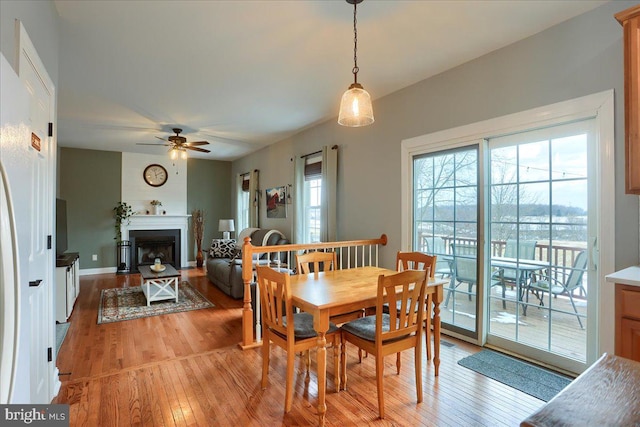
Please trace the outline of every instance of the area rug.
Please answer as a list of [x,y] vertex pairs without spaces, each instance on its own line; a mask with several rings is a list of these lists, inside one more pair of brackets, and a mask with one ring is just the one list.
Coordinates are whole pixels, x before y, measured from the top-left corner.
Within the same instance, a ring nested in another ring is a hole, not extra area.
[[98,324],[108,323],[166,314],[195,310],[213,307],[215,306],[203,296],[186,281],[182,281],[179,285],[178,290],[178,302],[176,303],[174,299],[161,301],[154,301],[148,306],[141,287],[117,288],[106,289],[102,290],[98,315]]
[[542,400],[547,402],[571,382],[571,379],[515,358],[490,350],[482,350],[480,352],[459,360],[458,364]]
[[56,324],[56,358],[58,354],[61,346],[65,338],[69,328],[70,324],[70,323],[66,322],[64,323],[60,323]]

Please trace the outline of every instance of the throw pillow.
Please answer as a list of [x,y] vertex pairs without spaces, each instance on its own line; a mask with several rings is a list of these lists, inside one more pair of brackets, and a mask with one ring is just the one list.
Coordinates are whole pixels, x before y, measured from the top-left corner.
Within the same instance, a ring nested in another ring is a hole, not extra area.
[[231,258],[235,253],[236,243],[236,239],[212,239],[210,251],[210,256],[217,258]]

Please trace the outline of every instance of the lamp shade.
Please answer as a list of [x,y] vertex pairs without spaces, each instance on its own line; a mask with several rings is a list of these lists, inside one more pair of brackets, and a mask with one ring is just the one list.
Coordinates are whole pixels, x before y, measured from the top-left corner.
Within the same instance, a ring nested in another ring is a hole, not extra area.
[[341,101],[338,122],[341,125],[351,127],[357,127],[369,125],[373,123],[374,119],[371,98],[368,92],[358,83],[353,83],[343,95]]
[[219,231],[224,233],[223,234],[223,238],[225,239],[229,239],[230,237],[230,232],[235,230],[234,224],[234,220],[232,219],[220,219],[219,222]]

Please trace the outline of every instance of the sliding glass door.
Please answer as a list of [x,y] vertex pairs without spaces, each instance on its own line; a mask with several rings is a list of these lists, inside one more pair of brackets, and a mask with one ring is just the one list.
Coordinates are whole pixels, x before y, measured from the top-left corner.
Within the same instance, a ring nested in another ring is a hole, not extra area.
[[489,222],[488,237],[490,257],[486,261],[486,267],[501,284],[488,291],[487,318],[488,343],[521,353],[535,352],[538,358],[558,366],[582,365],[587,361],[588,319],[592,314],[590,301],[596,298],[594,272],[590,267],[588,252],[590,236],[595,236],[595,204],[591,180],[597,175],[593,164],[594,142],[592,120],[584,121],[501,137],[488,139],[489,170],[488,175]]
[[[478,283],[475,256],[454,253],[455,247],[470,246],[477,249],[478,233],[478,197],[479,191],[478,146],[473,146],[417,156],[413,160],[414,182],[414,204],[413,208],[414,222],[413,233],[414,250],[438,255],[436,275],[450,280],[445,293],[446,299],[441,311],[441,318],[445,327],[464,335],[477,338],[477,326],[476,322],[478,302],[477,295]],[[466,266],[464,274],[461,269]]]

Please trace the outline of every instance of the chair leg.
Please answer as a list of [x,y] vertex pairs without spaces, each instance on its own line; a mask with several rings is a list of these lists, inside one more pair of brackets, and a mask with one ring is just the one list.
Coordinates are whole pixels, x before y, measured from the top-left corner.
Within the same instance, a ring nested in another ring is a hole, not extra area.
[[378,398],[379,412],[380,419],[384,419],[384,398],[383,387],[384,365],[384,357],[381,355],[376,355],[375,360],[376,358],[376,378]]
[[420,403],[423,401],[422,376],[422,368],[421,349],[421,345],[422,344],[418,343],[415,348],[415,375],[417,399],[417,402]]
[[285,413],[288,413],[291,409],[292,405],[293,393],[293,379],[294,375],[295,355],[294,351],[287,351],[286,381],[285,398]]
[[568,294],[572,305],[580,326],[582,330],[584,328],[582,324],[581,319],[579,315],[572,296],[570,292]]
[[269,337],[267,333],[263,338],[262,353],[263,364],[262,371],[262,378],[261,386],[264,390],[267,386],[269,367],[270,348],[269,341]]
[[431,360],[431,315],[433,303],[432,295],[428,295],[427,300],[427,308],[425,314],[426,314],[425,325],[425,336],[426,348],[427,360]]
[[333,344],[334,368],[334,381],[336,393],[340,391],[340,365],[339,361],[340,349],[340,340],[339,336],[335,336]]
[[340,371],[341,377],[341,386],[343,390],[346,390],[347,379],[346,362],[346,341],[342,340],[341,341],[341,367]]
[[396,362],[397,372],[398,376],[400,374],[401,366],[401,354],[399,351],[396,355]]
[[311,356],[310,350],[306,350],[305,355],[306,373],[308,377],[310,374]]
[[503,309],[507,310],[506,309],[506,286],[503,282],[501,285],[502,289],[502,299],[503,297],[502,303]]
[[453,276],[452,276],[450,280],[449,288],[448,291],[444,306],[446,309],[448,306],[449,300],[452,292],[455,288],[454,282],[455,280]]

